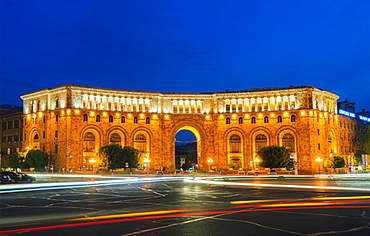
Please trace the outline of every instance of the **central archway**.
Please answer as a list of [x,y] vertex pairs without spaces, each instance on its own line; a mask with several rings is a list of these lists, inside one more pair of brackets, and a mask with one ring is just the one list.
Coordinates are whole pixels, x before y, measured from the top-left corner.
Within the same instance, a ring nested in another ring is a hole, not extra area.
[[[183,126],[176,131],[175,136],[175,154],[174,152],[175,160],[175,168],[178,170],[188,170],[192,171],[198,168],[198,159],[200,155],[200,135],[197,129],[191,126]],[[182,133],[182,137],[178,136]],[[187,132],[181,132],[183,131],[189,131]],[[185,138],[186,140],[182,140]]]

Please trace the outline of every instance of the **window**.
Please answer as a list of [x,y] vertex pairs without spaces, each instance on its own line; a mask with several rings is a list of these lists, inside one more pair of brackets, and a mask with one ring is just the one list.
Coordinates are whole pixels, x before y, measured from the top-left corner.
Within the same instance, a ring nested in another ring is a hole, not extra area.
[[88,116],[89,115],[85,114],[83,116],[83,121],[88,121]]
[[24,142],[26,139],[26,133],[24,133]]
[[113,116],[111,114],[109,117],[109,123],[113,123]]
[[18,135],[14,135],[14,142],[18,142],[19,140],[19,136]]
[[144,134],[140,134],[136,135],[134,144],[135,148],[143,152],[144,153],[146,153],[146,136],[145,138]]
[[329,152],[332,153],[333,151],[333,141],[331,136],[329,134],[328,138],[328,142]]
[[320,130],[318,128],[317,132],[319,136],[320,134]]
[[43,131],[43,138],[46,138],[46,133],[47,132]]
[[6,136],[2,137],[2,143],[5,143],[6,141],[6,137],[4,137]]
[[46,115],[44,115],[43,118],[43,123],[46,123]]
[[230,118],[228,118],[230,117],[226,118],[226,124],[230,124]]
[[230,147],[230,152],[233,153],[241,153],[241,139],[239,135],[234,134],[234,135],[231,136],[229,141]]
[[19,122],[20,124],[19,120],[15,120],[14,123],[14,129],[18,129],[19,127]]
[[13,129],[13,121],[8,121],[8,127],[6,128],[10,129]]
[[262,148],[268,146],[268,142],[267,137],[265,134],[258,134],[255,139],[255,151],[257,152]]
[[59,106],[59,99],[57,97],[55,100],[55,107],[58,108]]
[[296,117],[297,116],[293,115],[291,117],[291,122],[296,122]]
[[100,122],[100,115],[97,115],[96,118],[96,122]]
[[7,123],[6,122],[2,122],[2,130],[6,130],[7,128]]
[[138,122],[138,118],[136,117],[134,117],[134,124],[137,124]]
[[318,150],[320,150],[321,149],[320,144],[319,142],[318,144]]
[[251,118],[251,123],[254,124],[256,123],[256,118],[254,117]]
[[12,142],[12,138],[14,138],[12,136],[8,136],[7,139],[8,142]]
[[280,123],[282,123],[282,116],[279,115],[277,118],[277,122]]
[[230,105],[226,105],[226,113],[230,113]]
[[89,132],[87,132],[84,136],[84,149],[83,147],[84,152],[95,152],[95,135],[93,133]]
[[264,123],[269,123],[269,118],[270,117],[266,116],[264,118]]
[[114,144],[121,145],[121,136],[117,133],[113,133],[112,135],[111,133],[110,140],[110,144]]
[[56,115],[55,121],[58,122],[59,120],[59,115]]
[[291,153],[295,153],[295,139],[293,135],[294,134],[289,133],[285,133],[282,138],[282,146],[286,147],[290,152]]
[[146,124],[150,124],[150,118],[148,117],[146,117]]
[[241,117],[239,117],[239,124],[243,124],[243,118]]
[[56,130],[55,133],[55,138],[58,138],[58,130]]
[[125,123],[125,116],[122,116],[121,119],[121,123]]
[[58,144],[55,144],[55,153],[58,153]]

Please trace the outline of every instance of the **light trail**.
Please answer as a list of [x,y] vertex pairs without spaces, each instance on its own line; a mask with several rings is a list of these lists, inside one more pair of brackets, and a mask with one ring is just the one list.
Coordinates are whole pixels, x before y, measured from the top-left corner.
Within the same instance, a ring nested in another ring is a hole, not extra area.
[[290,185],[284,184],[286,185],[278,184],[267,184],[247,183],[240,183],[220,181],[215,181],[203,180],[206,178],[186,178],[188,179],[184,179],[184,181],[191,182],[202,183],[216,185],[221,185],[228,186],[226,185],[235,186],[244,186],[259,187],[280,188],[291,188],[312,189],[321,189],[332,190],[351,191],[369,191],[370,193],[370,188],[345,187],[327,186],[320,186],[300,185]]

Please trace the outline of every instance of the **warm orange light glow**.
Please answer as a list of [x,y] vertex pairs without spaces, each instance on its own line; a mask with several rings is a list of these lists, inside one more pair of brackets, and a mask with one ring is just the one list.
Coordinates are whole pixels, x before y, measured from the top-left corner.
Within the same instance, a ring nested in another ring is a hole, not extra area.
[[107,116],[107,112],[103,112],[103,116]]
[[262,118],[263,114],[259,113],[258,116],[260,118]]
[[220,114],[219,119],[224,119],[224,117],[225,116],[221,115]]
[[71,115],[71,110],[69,108],[67,111],[67,115]]
[[77,108],[75,111],[75,114],[79,114],[80,112]]
[[287,112],[285,112],[284,115],[284,117],[288,117],[289,113]]
[[301,114],[302,116],[305,115],[305,111],[301,111]]
[[139,115],[140,119],[142,119],[146,116],[143,114],[141,114]]
[[94,110],[93,112],[92,110],[90,113],[91,116],[94,116],[95,114]]
[[157,119],[158,117],[155,113],[153,116],[154,119]]
[[44,113],[40,112],[38,114],[39,118],[41,118],[43,114]]
[[249,119],[250,115],[249,117],[249,114],[246,114],[245,117],[247,119]]
[[115,113],[115,114],[118,118],[120,115],[120,113]]
[[63,110],[61,110],[61,115],[64,116],[65,115],[65,111]]
[[35,114],[33,114],[33,118],[36,118],[38,116]]
[[211,116],[210,118],[210,115],[206,115],[206,119],[209,120],[210,120]]
[[237,116],[235,115],[237,114],[233,114],[232,117],[232,119],[236,119]]
[[165,119],[169,119],[169,115],[165,115]]
[[271,113],[270,115],[273,119],[275,117],[275,113]]
[[30,113],[29,115],[28,113],[27,118],[30,119],[31,117]]

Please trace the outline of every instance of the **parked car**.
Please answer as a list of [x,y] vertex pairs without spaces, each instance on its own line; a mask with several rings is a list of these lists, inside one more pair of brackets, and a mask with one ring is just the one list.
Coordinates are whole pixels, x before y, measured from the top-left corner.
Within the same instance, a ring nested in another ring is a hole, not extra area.
[[2,171],[4,172],[0,172],[0,174],[9,176],[11,180],[10,181],[11,183],[15,183],[19,181],[25,181],[29,183],[30,183],[36,180],[36,178],[32,176],[30,176],[24,173],[20,172]]
[[1,184],[5,184],[10,182],[11,180],[11,179],[8,175],[0,174]]

